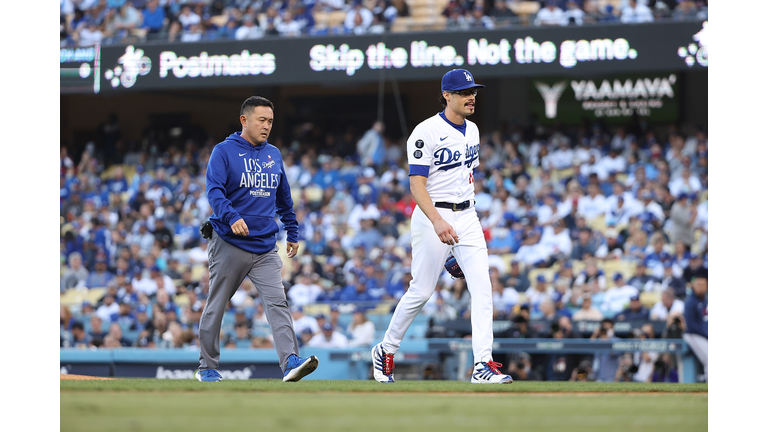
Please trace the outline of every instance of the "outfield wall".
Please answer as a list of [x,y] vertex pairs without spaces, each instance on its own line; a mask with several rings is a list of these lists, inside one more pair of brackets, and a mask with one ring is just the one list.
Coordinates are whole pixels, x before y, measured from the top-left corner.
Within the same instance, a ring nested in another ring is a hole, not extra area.
[[[143,348],[97,349],[89,350],[69,348],[60,349],[61,374],[70,374],[109,377],[177,379],[192,379],[198,364],[199,351],[195,349],[149,349]],[[596,341],[585,339],[495,339],[494,344],[494,354],[506,354],[524,352],[531,354],[593,354],[607,351],[617,353],[643,351],[675,354],[678,358],[679,374],[683,383],[694,383],[701,367],[695,357],[682,339]],[[401,379],[420,379],[425,365],[443,363],[446,371],[445,379],[458,379],[458,371],[466,370],[472,363],[471,339],[424,339],[404,341],[395,358]],[[319,358],[320,368],[306,379],[330,380],[369,380],[371,365],[370,349],[366,348],[326,349],[305,347],[300,351],[302,356],[315,355]],[[282,378],[275,349],[224,349],[221,354],[220,370],[225,379],[253,379]]]

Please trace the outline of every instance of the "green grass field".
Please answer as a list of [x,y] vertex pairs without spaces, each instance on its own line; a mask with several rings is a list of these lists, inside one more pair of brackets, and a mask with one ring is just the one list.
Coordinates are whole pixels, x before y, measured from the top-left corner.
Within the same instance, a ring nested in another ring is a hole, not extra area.
[[583,383],[570,382],[518,382],[502,386],[484,386],[452,381],[402,381],[389,386],[370,381],[307,381],[287,383],[277,380],[226,381],[215,383],[201,383],[190,380],[119,379],[108,381],[60,381],[60,431],[283,431],[470,431],[500,428],[517,431],[654,431],[707,431],[708,399],[706,384]]

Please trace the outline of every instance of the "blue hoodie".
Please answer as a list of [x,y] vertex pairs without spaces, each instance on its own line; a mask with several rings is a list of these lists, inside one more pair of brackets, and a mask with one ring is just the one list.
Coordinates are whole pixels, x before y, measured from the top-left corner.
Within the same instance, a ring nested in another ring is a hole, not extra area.
[[[298,225],[293,208],[293,203],[280,152],[277,148],[267,142],[254,146],[241,137],[241,132],[233,133],[221,143],[214,147],[209,160],[206,176],[206,189],[209,203],[213,211],[210,221],[214,229],[223,240],[248,252],[263,254],[274,249],[279,228],[274,216],[279,215],[285,227],[288,242],[298,242]],[[232,234],[231,225],[241,217],[247,225],[249,232],[248,237]]]

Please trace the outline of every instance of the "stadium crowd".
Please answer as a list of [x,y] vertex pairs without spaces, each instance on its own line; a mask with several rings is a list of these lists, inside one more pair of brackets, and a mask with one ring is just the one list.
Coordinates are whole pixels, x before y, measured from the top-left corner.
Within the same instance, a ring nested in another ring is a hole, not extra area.
[[638,23],[662,20],[707,20],[709,2],[705,0],[397,0],[118,0],[60,0],[60,43],[62,47],[133,43],[145,41],[190,42],[221,39],[242,40],[269,37],[294,37],[306,35],[347,34],[378,34],[390,31],[406,31],[410,28],[393,26],[397,19],[411,17],[415,12],[427,14],[427,19],[434,18],[426,29],[482,29],[505,28],[517,25],[552,26],[587,25],[599,23]]
[[[662,323],[662,334],[643,325],[628,336],[679,338],[685,326],[684,303],[698,283],[706,288],[708,265],[708,141],[704,128],[687,134],[675,125],[642,128],[628,124],[611,127],[596,122],[570,130],[555,127],[508,125],[482,136],[480,164],[476,171],[476,208],[488,240],[496,319],[511,325],[495,337],[614,338],[613,324],[624,321]],[[199,224],[212,214],[204,191],[207,160],[218,139],[188,139],[176,145],[146,137],[141,143],[122,141],[118,118],[111,115],[98,142],[89,142],[81,154],[72,154],[71,146],[60,147],[61,269],[61,347],[197,347],[196,331],[209,288],[206,242],[199,234]],[[362,135],[324,133],[317,125],[301,125],[290,138],[273,141],[284,154],[285,171],[292,188],[300,235],[300,255],[283,266],[284,283],[302,345],[330,347],[369,346],[388,323],[373,324],[370,315],[390,312],[411,281],[409,220],[417,204],[409,192],[404,142],[387,138],[382,122],[376,122]],[[247,278],[233,297],[222,330],[222,342],[229,347],[270,347],[272,338],[256,289]],[[430,323],[423,337],[445,337],[444,324],[469,317],[469,294],[463,280],[454,280],[445,272],[422,314]],[[643,379],[650,380],[656,370],[672,371],[674,360],[642,352],[633,364],[647,363]],[[556,367],[538,373],[545,379],[576,379],[593,374],[584,359],[569,358],[568,376],[549,375]],[[510,359],[510,373],[530,375],[530,356]],[[580,321],[601,322],[592,334],[580,334],[574,325]],[[624,358],[604,358],[618,380]],[[277,243],[284,246],[285,234],[281,229]],[[535,329],[534,322],[546,322],[548,327]],[[540,361],[561,362],[555,357]]]

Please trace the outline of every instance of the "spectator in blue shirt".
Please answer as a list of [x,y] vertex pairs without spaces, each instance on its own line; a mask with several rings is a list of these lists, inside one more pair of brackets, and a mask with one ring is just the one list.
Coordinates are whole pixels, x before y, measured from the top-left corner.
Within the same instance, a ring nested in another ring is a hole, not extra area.
[[146,8],[142,11],[143,21],[141,28],[147,29],[149,34],[160,33],[163,27],[165,18],[165,10],[159,6],[159,0],[149,0],[147,3]]
[[682,337],[702,364],[704,368],[704,381],[708,381],[708,298],[707,294],[708,288],[708,280],[704,277],[697,277],[692,282],[692,295],[686,298],[684,310],[685,332]]
[[630,298],[630,305],[617,315],[616,320],[619,321],[647,321],[649,318],[650,310],[641,303],[639,295],[635,295]]
[[653,252],[646,255],[643,262],[651,274],[653,276],[659,279],[664,276],[664,263],[672,261],[672,256],[664,250],[664,241],[660,234],[653,241]]
[[360,230],[352,237],[352,246],[355,247],[363,246],[367,252],[371,251],[372,249],[381,245],[383,241],[383,235],[374,227],[375,223],[374,219],[369,218],[366,216],[360,220]]
[[72,324],[71,330],[72,338],[70,343],[72,347],[77,348],[88,348],[91,343],[91,337],[85,332],[83,323],[78,321]]
[[353,284],[346,286],[341,292],[338,301],[355,302],[375,301],[379,299],[375,297],[368,291],[367,285],[368,279],[364,276],[358,276]]
[[86,287],[90,289],[95,288],[101,288],[105,287],[114,279],[114,275],[107,270],[107,263],[105,258],[100,257],[96,259],[95,270],[89,274],[86,280]]
[[320,167],[316,172],[311,181],[322,189],[326,189],[327,187],[335,185],[340,178],[338,170],[333,167],[333,158],[328,155],[320,155],[318,159],[320,163]]

